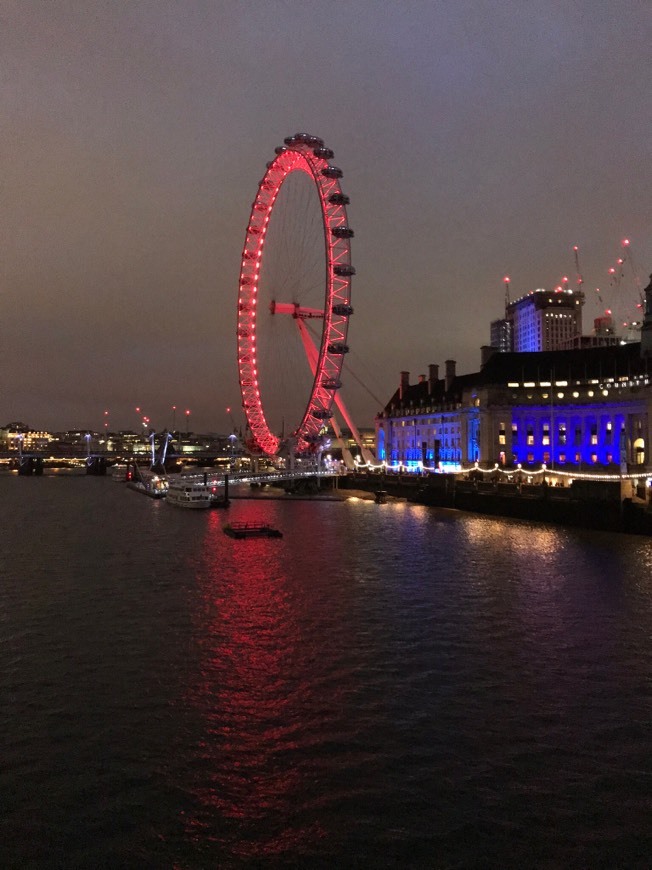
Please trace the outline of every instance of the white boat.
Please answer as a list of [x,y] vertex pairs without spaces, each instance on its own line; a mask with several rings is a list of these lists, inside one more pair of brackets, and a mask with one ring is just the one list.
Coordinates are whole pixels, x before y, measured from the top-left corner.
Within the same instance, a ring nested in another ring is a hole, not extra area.
[[170,481],[166,498],[167,503],[179,507],[197,509],[203,509],[221,506],[222,500],[218,495],[218,488],[213,485],[199,481],[178,479],[178,480]]

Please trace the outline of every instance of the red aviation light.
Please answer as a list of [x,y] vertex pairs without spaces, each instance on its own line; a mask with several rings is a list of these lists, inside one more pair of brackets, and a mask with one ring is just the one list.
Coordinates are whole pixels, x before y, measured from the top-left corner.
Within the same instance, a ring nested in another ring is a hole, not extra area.
[[608,270],[609,272],[609,274],[615,274],[616,269],[612,267]]
[[612,312],[613,311],[609,308],[605,310],[605,315],[610,316],[611,316]]
[[624,239],[622,243],[624,247],[628,246],[630,245],[630,241],[627,237],[626,239]]

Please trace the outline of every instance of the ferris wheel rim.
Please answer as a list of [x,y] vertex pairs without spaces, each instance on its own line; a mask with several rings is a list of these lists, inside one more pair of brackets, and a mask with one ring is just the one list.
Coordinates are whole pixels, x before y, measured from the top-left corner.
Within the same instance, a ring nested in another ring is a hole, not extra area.
[[260,270],[263,261],[266,231],[279,193],[285,180],[295,172],[303,172],[309,176],[318,194],[324,239],[325,267],[323,325],[311,390],[302,417],[292,434],[299,452],[308,448],[319,440],[321,429],[330,418],[336,392],[341,386],[340,378],[345,354],[348,350],[347,339],[349,318],[353,311],[351,304],[351,279],[355,271],[351,265],[350,240],[354,234],[347,222],[346,206],[349,200],[342,192],[339,180],[343,172],[330,163],[334,153],[319,138],[305,134],[285,138],[285,144],[276,148],[276,156],[267,166],[251,208],[242,254],[238,294],[237,323],[237,347],[239,378],[243,409],[256,447],[268,456],[277,454],[281,445],[281,437],[273,434],[268,424],[259,387],[256,337],[258,329],[257,307]]

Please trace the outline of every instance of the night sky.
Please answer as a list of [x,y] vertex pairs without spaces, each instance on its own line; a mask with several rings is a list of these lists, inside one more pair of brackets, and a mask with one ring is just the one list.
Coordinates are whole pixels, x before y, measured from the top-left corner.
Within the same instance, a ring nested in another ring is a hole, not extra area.
[[[585,333],[606,304],[629,318],[652,269],[652,194],[650,179],[652,96],[652,6],[648,0],[503,1],[413,0],[195,2],[6,0],[0,5],[1,195],[0,425],[20,419],[34,428],[101,428],[108,409],[111,428],[137,428],[139,405],[158,429],[171,424],[171,405],[191,410],[191,429],[224,432],[232,427],[225,408],[232,405],[237,424],[242,422],[235,350],[236,297],[241,251],[251,203],[275,147],[297,130],[319,135],[334,151],[355,232],[350,364],[369,391],[385,403],[398,384],[400,369],[410,370],[413,381],[430,364],[456,359],[459,372],[477,371],[491,320],[503,315],[504,275],[510,275],[512,297],[575,277],[572,247],[579,244],[586,294]],[[359,426],[371,426],[379,403],[353,379],[345,380],[344,396]],[[608,270],[621,255],[625,236],[632,252],[619,287],[610,286]]]

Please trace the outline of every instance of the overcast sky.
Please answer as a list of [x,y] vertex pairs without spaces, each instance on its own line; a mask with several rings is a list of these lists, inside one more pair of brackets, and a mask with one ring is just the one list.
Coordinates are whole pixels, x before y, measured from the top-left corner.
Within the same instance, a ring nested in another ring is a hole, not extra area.
[[[495,2],[475,0],[328,0],[248,0],[225,2],[3,0],[0,4],[0,206],[1,210],[0,425],[19,419],[36,428],[101,427],[106,408],[113,428],[138,426],[135,405],[142,406],[157,429],[171,424],[171,405],[192,409],[191,429],[219,431],[230,429],[226,406],[242,421],[235,349],[235,315],[240,257],[250,207],[266,163],[285,136],[302,130],[323,137],[343,171],[342,187],[351,199],[354,315],[350,326],[351,365],[376,398],[387,402],[404,368],[414,379],[431,364],[455,358],[460,373],[479,369],[481,345],[489,342],[489,322],[503,314],[504,275],[510,274],[512,296],[575,278],[572,247],[578,244],[587,295],[585,333],[602,307],[594,288],[602,288],[603,303],[633,313],[637,292],[630,270],[617,290],[610,287],[607,269],[618,259],[627,236],[642,287],[652,271],[652,194],[650,179],[652,96],[652,4],[647,0],[522,0]],[[349,379],[343,393],[359,426],[371,425],[379,404]]]

